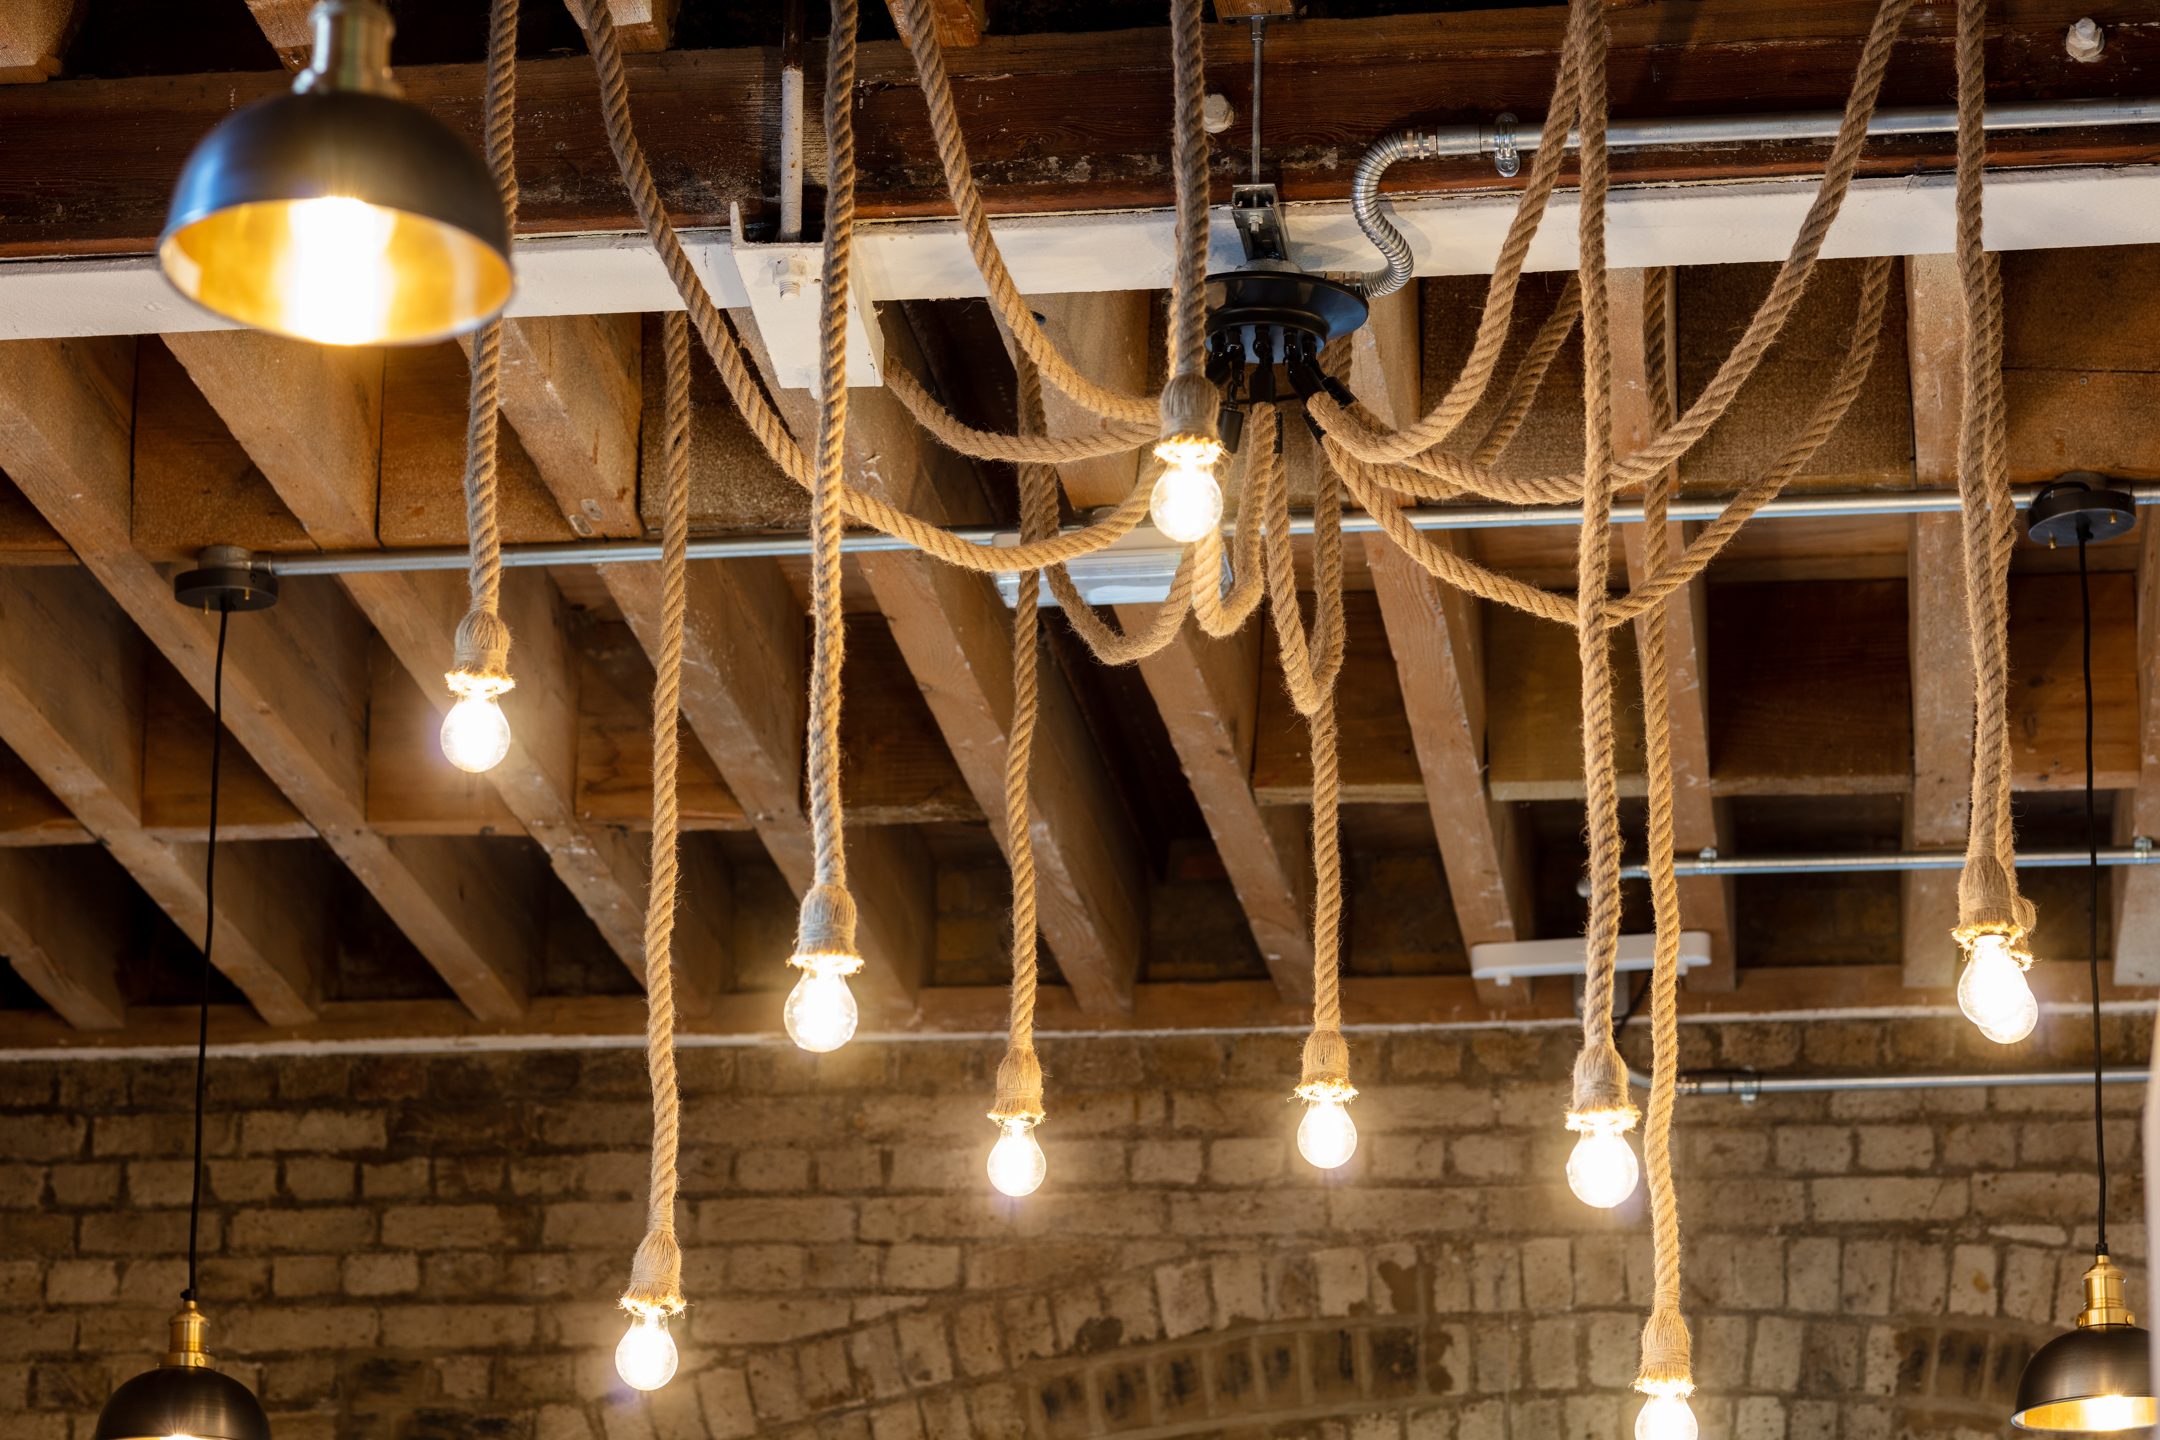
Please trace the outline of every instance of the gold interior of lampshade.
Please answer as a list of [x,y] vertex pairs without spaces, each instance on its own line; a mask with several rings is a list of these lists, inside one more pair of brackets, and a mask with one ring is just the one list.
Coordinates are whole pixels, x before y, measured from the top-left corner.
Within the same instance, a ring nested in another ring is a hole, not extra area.
[[495,248],[463,229],[414,214],[343,197],[252,202],[220,210],[167,236],[160,249],[161,266],[176,288],[211,310],[255,328],[330,345],[421,343],[460,334],[487,319],[507,302],[513,285],[508,262]]
[[2153,1426],[2160,1418],[2160,1402],[2153,1397],[2104,1395],[2065,1400],[2035,1407],[2014,1416],[2014,1423],[2026,1429],[2073,1432],[2108,1432]]

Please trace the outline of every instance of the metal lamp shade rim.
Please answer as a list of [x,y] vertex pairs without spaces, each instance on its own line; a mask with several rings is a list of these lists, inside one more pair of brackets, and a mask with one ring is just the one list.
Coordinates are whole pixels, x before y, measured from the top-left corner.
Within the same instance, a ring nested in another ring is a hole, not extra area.
[[200,1440],[271,1440],[270,1424],[255,1394],[237,1380],[206,1367],[160,1367],[131,1378],[111,1394],[99,1417],[92,1440],[165,1440],[178,1434]]
[[2139,1417],[2130,1419],[2120,1429],[2154,1424],[2156,1403],[2151,1384],[2150,1336],[2144,1328],[2132,1325],[2101,1325],[2078,1328],[2053,1339],[2032,1356],[2021,1377],[2012,1421],[2022,1429],[2088,1431],[2098,1428],[2088,1423],[2048,1423],[2047,1410],[2112,1396],[2140,1406]]

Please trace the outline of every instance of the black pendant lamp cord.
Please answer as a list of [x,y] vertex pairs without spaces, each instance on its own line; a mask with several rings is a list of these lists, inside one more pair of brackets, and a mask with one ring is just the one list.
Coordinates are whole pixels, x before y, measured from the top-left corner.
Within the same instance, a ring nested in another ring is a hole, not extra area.
[[2108,1254],[2106,1235],[2108,1189],[2103,1114],[2103,1063],[2101,1040],[2099,945],[2099,878],[2095,792],[2094,742],[2094,709],[2091,650],[2092,630],[2086,549],[2087,528],[2081,521],[2078,526],[2078,555],[2081,604],[2082,667],[2085,721],[2085,802],[2088,845],[2089,930],[2088,951],[2091,999],[2094,1081],[2094,1114],[2098,1185],[2097,1255]]
[[182,1300],[193,1303],[197,1297],[198,1241],[203,1172],[203,1140],[208,1019],[212,968],[212,949],[216,923],[214,887],[222,742],[222,674],[230,612],[229,602],[221,602],[213,677],[213,736],[210,771],[209,807],[204,879],[204,896],[206,913],[199,1011],[198,1046],[194,1104],[194,1152],[189,1219],[188,1282]]

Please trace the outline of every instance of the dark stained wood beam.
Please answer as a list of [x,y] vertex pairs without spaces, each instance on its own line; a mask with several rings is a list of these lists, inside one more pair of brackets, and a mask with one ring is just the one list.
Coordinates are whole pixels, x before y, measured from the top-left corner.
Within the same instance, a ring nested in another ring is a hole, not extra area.
[[127,1007],[118,983],[118,962],[129,941],[123,907],[111,887],[128,883],[113,861],[96,847],[0,850],[0,944],[17,974],[69,1024],[79,1030],[115,1031],[125,1027]]
[[[1300,23],[1269,41],[1268,144],[1287,200],[1343,199],[1361,149],[1383,133],[1409,125],[1484,122],[1503,111],[1536,116],[1549,97],[1565,11],[1539,8]],[[993,38],[948,55],[960,113],[997,119],[970,127],[971,157],[993,212],[1168,206],[1170,110],[1167,29]],[[0,86],[0,254],[148,253],[163,221],[171,186],[191,145],[236,106],[279,92],[287,77],[271,72]],[[1617,116],[1840,108],[1874,10],[1871,0],[1818,0],[1771,8],[1743,0],[1661,0],[1612,12],[1612,92]],[[627,65],[640,132],[678,224],[726,225],[731,201],[754,223],[777,220],[777,180],[766,172],[767,132],[778,116],[778,52],[738,50],[631,56]],[[637,229],[602,130],[591,62],[569,57],[520,64],[521,227],[527,231]],[[2160,56],[2160,19],[2141,14],[2108,15],[2110,64],[2080,67],[2061,55],[2061,32],[2085,11],[2058,0],[1992,6],[1988,63],[1992,100],[2143,94]],[[863,218],[949,213],[910,56],[897,41],[863,46],[857,92]],[[1790,144],[1700,152],[1616,152],[1615,175],[1621,182],[1803,174],[1822,163],[1823,146]],[[1952,9],[1924,4],[1908,17],[1886,79],[1883,104],[1943,104],[1952,92]],[[2148,128],[1998,134],[1989,144],[1996,163],[2042,165],[2150,162],[2155,152]],[[404,68],[406,95],[475,138],[482,119],[481,65]],[[1240,27],[1211,26],[1207,34],[1209,88],[1249,105],[1249,45]],[[1487,160],[1398,165],[1387,186],[1404,192],[1500,187]],[[1949,169],[1952,146],[1944,135],[1871,144],[1863,173]],[[1218,200],[1244,171],[1241,133],[1218,157]]]

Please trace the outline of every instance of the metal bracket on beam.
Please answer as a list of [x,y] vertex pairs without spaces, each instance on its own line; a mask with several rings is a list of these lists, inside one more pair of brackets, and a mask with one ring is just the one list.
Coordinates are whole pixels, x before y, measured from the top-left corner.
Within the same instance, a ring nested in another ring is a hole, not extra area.
[[[822,290],[822,244],[802,242],[750,243],[744,235],[739,206],[731,203],[732,255],[781,387],[819,392],[820,353],[818,335]],[[884,344],[881,329],[861,290],[860,272],[849,293],[847,332],[847,384],[852,388],[881,386]]]

